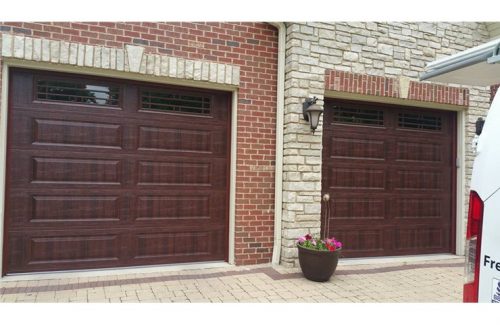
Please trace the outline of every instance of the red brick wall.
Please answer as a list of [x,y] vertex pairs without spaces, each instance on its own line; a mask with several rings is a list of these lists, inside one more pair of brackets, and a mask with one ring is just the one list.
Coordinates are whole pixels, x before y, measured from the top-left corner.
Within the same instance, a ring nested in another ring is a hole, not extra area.
[[498,84],[490,86],[490,103],[492,102],[498,89],[500,86],[500,84]]
[[[400,98],[399,80],[394,78],[361,74],[334,70],[326,70],[325,85],[326,90],[330,90],[376,96]],[[407,99],[445,104],[465,106],[469,106],[469,90],[466,88],[454,87],[420,82],[410,81],[408,95]]]
[[246,264],[267,263],[271,259],[273,243],[275,134],[278,34],[276,28],[264,23],[221,23],[215,22],[201,23],[119,22],[67,22],[47,23],[7,22],[0,24],[0,32],[5,32],[43,38],[122,48],[127,44],[144,46],[147,52],[198,60],[212,61],[240,66],[240,86],[238,94],[238,112],[236,200],[235,257],[238,265]]

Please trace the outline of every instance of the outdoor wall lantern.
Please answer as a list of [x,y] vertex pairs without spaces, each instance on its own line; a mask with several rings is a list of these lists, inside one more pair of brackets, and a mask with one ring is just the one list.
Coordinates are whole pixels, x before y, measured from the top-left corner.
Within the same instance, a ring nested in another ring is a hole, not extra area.
[[318,98],[314,96],[313,98],[308,98],[304,101],[303,106],[303,114],[304,120],[308,121],[310,125],[313,135],[319,123],[319,120],[320,116],[323,112],[323,108],[318,105],[316,105],[316,100],[317,102]]

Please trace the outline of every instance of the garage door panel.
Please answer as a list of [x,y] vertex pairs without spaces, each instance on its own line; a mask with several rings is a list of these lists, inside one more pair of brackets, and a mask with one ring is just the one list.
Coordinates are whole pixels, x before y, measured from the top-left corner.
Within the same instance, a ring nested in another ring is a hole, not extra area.
[[373,139],[375,138],[368,139],[360,137],[356,137],[353,135],[349,136],[345,135],[346,136],[330,139],[330,144],[331,148],[330,157],[335,158],[343,158],[352,160],[363,159],[371,159],[385,161],[386,142],[381,139]]
[[146,223],[156,222],[178,224],[183,222],[188,223],[199,223],[220,222],[220,219],[225,219],[225,211],[224,207],[225,195],[225,191],[207,191],[207,192],[195,195],[191,192],[184,195],[179,195],[179,193],[173,193],[170,195],[138,195],[136,205],[136,213],[134,217],[134,222],[148,222]]
[[[162,86],[151,87],[173,96],[160,103],[169,106],[161,111],[147,111],[142,106],[141,89],[151,88],[144,83],[102,78],[93,78],[55,73],[37,72],[18,69],[11,73],[11,88],[14,95],[9,97],[9,119],[6,206],[7,265],[2,273],[9,273],[221,260],[227,260],[229,128],[229,93]],[[206,101],[202,111],[196,111],[199,97]]]
[[[454,113],[424,109],[404,108],[388,105],[326,100],[324,118],[323,143],[322,192],[331,194],[328,205],[329,221],[329,234],[344,239],[346,257],[376,256],[449,252],[452,245],[453,179]],[[416,243],[420,240],[428,240],[428,244]],[[327,206],[323,203],[323,213]]]
[[381,255],[384,251],[384,229],[364,229],[357,227],[357,229],[346,227],[341,230],[335,230],[334,234],[336,239],[344,243],[343,251],[343,255],[354,257],[361,255]]
[[395,241],[396,245],[396,250],[401,251],[416,251],[414,250],[423,251],[428,253],[435,252],[440,252],[449,240],[449,229],[439,225],[435,227],[430,227],[426,225],[425,227],[418,227],[397,229],[395,233],[396,239]]
[[42,234],[36,231],[20,233],[15,232],[10,235],[9,240],[9,269],[13,272],[22,272],[48,270],[61,269],[59,268],[70,269],[91,267],[94,265],[112,265],[117,263],[120,259],[122,241],[121,234],[116,231],[82,231],[69,233],[62,231],[46,231]]
[[54,158],[38,157],[32,157],[32,166],[33,170],[32,177],[32,183],[42,182],[47,183],[57,183],[86,184],[90,183],[107,184],[121,184],[121,160],[99,159]]
[[329,188],[335,189],[378,190],[383,190],[386,188],[387,174],[385,169],[376,168],[364,169],[357,167],[338,166],[340,167],[330,170],[329,173],[330,179]]
[[89,191],[82,194],[70,195],[61,190],[53,194],[43,193],[29,193],[23,192],[11,193],[10,200],[7,208],[10,219],[10,225],[15,228],[20,227],[24,229],[65,229],[68,227],[86,227],[90,226],[103,227],[117,226],[122,223],[128,222],[130,198],[123,196],[115,195],[106,195]]
[[33,143],[42,145],[66,145],[88,147],[101,147],[118,149],[122,149],[122,126],[115,124],[95,123],[41,119],[33,119],[34,129]]
[[429,163],[434,163],[441,164],[447,162],[449,154],[449,148],[444,148],[445,144],[439,143],[427,143],[423,141],[414,141],[396,141],[396,160],[408,162],[418,163],[422,162]]
[[332,199],[332,203],[333,209],[331,213],[336,216],[336,221],[350,223],[360,220],[364,223],[366,219],[377,220],[381,220],[385,218],[386,202],[384,198],[368,198],[364,196],[356,197],[342,198],[337,196]]
[[396,170],[394,172],[395,182],[394,186],[396,190],[411,190],[416,191],[441,190],[446,187],[442,173],[442,171],[433,171],[425,170],[427,171],[415,170]]
[[448,206],[443,205],[443,199],[435,196],[430,197],[416,198],[399,198],[394,200],[394,210],[393,214],[395,218],[404,219],[406,223],[412,220],[433,219],[439,219],[439,222],[442,222],[443,215],[447,215],[449,213]]

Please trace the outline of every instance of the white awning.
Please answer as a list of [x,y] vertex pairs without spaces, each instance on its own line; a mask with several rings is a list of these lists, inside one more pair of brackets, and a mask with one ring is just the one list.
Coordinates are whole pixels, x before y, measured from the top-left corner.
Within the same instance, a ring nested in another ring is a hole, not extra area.
[[455,54],[448,57],[436,60],[428,64],[425,69],[424,73],[420,76],[420,80],[425,80],[449,83],[478,86],[487,86],[500,83],[500,64],[494,64],[500,61],[500,39],[496,39],[487,43]]

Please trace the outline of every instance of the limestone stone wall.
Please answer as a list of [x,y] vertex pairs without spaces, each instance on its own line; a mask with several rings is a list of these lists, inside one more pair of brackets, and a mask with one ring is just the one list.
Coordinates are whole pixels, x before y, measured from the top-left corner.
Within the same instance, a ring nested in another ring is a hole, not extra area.
[[[284,160],[282,245],[281,263],[285,265],[296,265],[295,238],[308,232],[318,234],[320,229],[321,170],[322,132],[321,124],[313,136],[308,126],[301,116],[302,104],[305,98],[315,96],[319,98],[318,104],[323,105],[325,90],[325,71],[330,70],[344,71],[364,75],[379,76],[417,81],[426,64],[434,60],[480,44],[490,38],[485,24],[472,22],[461,23],[391,22],[373,22],[323,23],[312,22],[308,23],[287,23],[286,61],[285,74]],[[470,144],[473,136],[473,125],[478,116],[485,116],[489,101],[489,88],[475,87],[470,89],[470,97],[469,106],[466,112],[466,185],[468,189],[473,158]]]

